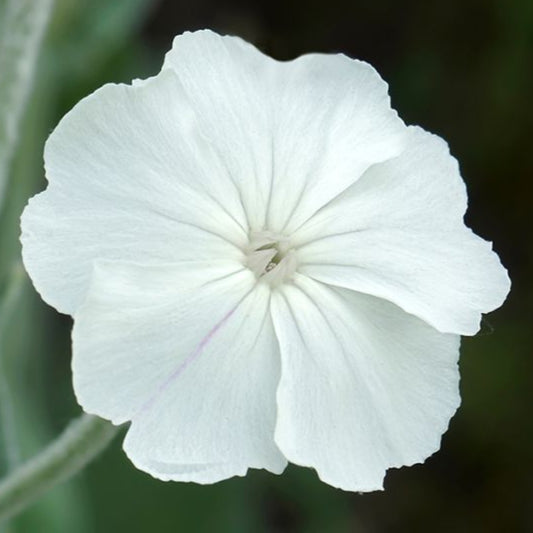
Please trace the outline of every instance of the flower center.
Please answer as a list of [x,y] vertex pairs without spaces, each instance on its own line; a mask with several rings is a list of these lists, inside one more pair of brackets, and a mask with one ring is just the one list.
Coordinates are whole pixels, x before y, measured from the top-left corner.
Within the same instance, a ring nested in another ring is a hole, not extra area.
[[259,280],[266,282],[275,287],[290,279],[296,270],[297,262],[295,250],[291,248],[287,237],[270,231],[251,232],[250,241],[246,251],[246,264]]

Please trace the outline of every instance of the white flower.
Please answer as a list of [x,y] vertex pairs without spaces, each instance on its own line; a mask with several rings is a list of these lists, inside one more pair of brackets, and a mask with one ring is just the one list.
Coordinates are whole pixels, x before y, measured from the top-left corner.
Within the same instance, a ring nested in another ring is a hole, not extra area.
[[49,188],[29,202],[22,219],[25,264],[42,297],[61,312],[73,315],[73,368],[75,393],[83,409],[119,424],[132,421],[123,448],[136,466],[159,478],[209,483],[245,473],[250,466],[280,473],[288,461],[315,468],[323,481],[346,490],[368,491],[381,488],[386,469],[423,461],[439,448],[440,439],[459,403],[457,364],[460,336],[477,332],[481,314],[500,306],[509,289],[508,276],[488,244],[462,224],[468,198],[456,162],[441,139],[415,127],[406,127],[390,107],[386,85],[370,65],[339,55],[310,54],[286,63],[270,59],[242,40],[205,31],[178,36],[158,76],[128,85],[108,84],[80,102],[63,119],[48,140],[44,155]]

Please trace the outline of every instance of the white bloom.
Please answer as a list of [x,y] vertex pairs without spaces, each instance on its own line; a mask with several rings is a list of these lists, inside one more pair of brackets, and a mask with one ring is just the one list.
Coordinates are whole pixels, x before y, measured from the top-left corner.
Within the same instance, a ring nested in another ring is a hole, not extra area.
[[310,54],[289,62],[276,62],[241,40],[204,31],[178,36],[158,76],[129,85],[106,84],[67,113],[48,140],[44,155],[49,188],[28,203],[22,222],[25,265],[42,297],[61,312],[73,315],[73,371],[76,396],[84,409],[119,424],[132,421],[123,447],[136,466],[159,478],[210,483],[260,467],[280,474],[288,461],[315,468],[323,481],[346,490],[368,491],[381,488],[386,469],[421,462],[439,448],[440,439],[459,403],[457,364],[460,336],[477,333],[481,314],[500,306],[508,291],[510,280],[490,246],[462,224],[468,198],[456,162],[441,139],[415,127],[406,127],[390,107],[386,85],[370,65],[339,55]]

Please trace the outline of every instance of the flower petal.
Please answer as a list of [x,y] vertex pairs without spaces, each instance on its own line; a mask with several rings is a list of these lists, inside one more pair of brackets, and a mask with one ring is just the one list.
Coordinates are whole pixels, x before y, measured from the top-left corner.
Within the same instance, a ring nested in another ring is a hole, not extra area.
[[421,462],[439,448],[441,436],[460,402],[458,387],[459,376],[458,371],[459,337],[440,333],[386,301],[344,289],[333,289],[299,275],[293,285],[285,285],[272,295],[272,314],[275,330],[281,347],[282,373],[278,393],[278,418],[274,440],[290,462],[315,468],[323,481],[345,490],[366,491],[381,489],[386,469]]
[[106,85],[79,103],[63,119],[47,141],[45,152],[45,165],[49,186],[47,190],[31,200],[22,217],[22,240],[25,265],[44,299],[61,311],[72,314],[82,300],[87,289],[92,263],[96,259],[115,259],[148,262],[239,258],[242,254],[239,249],[247,241],[247,228],[238,197],[224,181],[224,172],[220,169],[209,148],[195,130],[194,120],[176,76],[171,72],[166,72],[137,86]]
[[287,463],[273,442],[276,408],[275,392],[279,377],[279,352],[268,311],[269,293],[266,284],[257,285],[253,273],[232,262],[214,267],[204,263],[155,267],[118,263],[98,262],[86,301],[76,314],[73,335],[73,368],[75,393],[84,410],[119,423],[133,420],[123,447],[136,466],[161,479],[190,480],[206,483],[245,473],[248,467],[263,468],[279,473]]
[[273,137],[275,145],[275,180],[271,197],[267,226],[272,230],[290,235],[319,209],[359,179],[369,166],[397,156],[404,148],[406,127],[390,105],[388,86],[370,64],[341,55],[309,54],[300,57],[291,62],[280,64],[280,91],[276,113],[277,120]]
[[220,36],[213,32],[206,30],[192,33],[187,32],[174,38],[173,49],[166,54],[163,70],[169,70],[177,74],[188,97],[202,133],[210,142],[240,193],[249,223],[253,230],[260,229],[272,179],[271,161],[272,157],[272,95],[270,95],[271,79],[274,74],[275,61],[257,51],[253,46],[238,38]]
[[405,126],[390,107],[387,86],[370,65],[339,55],[310,54],[288,62],[278,62],[262,54],[252,46],[238,38],[220,36],[210,31],[201,31],[177,36],[171,51],[167,54],[164,67],[177,73],[194,108],[202,131],[217,151],[242,194],[251,227],[256,231],[267,228],[272,231],[289,233],[322,206],[359,178],[369,165],[397,156],[402,149]]
[[318,213],[293,236],[293,245],[299,247],[300,272],[320,281],[387,299],[441,331],[469,335],[478,332],[481,313],[488,312],[500,306],[508,293],[510,284],[507,274],[490,244],[472,233],[462,222],[466,206],[466,193],[455,159],[451,157],[444,141],[417,128],[409,128],[409,148],[396,159],[371,167],[356,184]]

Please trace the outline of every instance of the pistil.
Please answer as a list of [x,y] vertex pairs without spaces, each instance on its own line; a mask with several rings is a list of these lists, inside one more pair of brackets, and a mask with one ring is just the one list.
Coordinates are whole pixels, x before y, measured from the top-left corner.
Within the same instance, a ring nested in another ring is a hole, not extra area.
[[249,244],[247,248],[247,259],[246,263],[260,281],[268,283],[274,287],[280,285],[290,279],[296,270],[297,266],[297,262],[295,250],[291,248],[289,240],[286,236],[268,231],[260,231],[251,234]]

